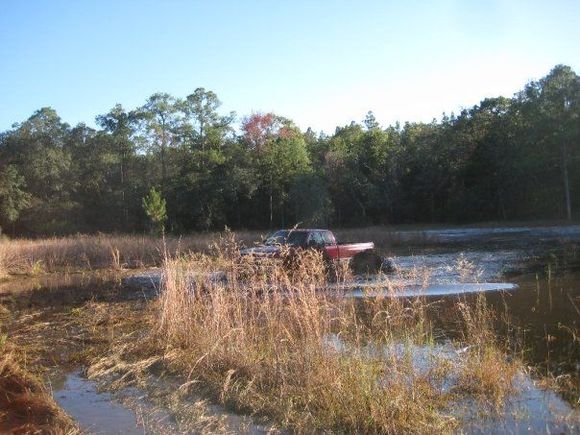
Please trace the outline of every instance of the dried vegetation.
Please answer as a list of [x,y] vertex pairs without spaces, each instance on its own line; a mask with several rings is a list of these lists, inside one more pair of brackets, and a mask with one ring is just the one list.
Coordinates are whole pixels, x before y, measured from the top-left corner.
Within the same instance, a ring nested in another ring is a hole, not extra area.
[[322,430],[371,433],[430,432],[450,432],[461,426],[461,418],[452,411],[454,405],[468,398],[493,412],[515,388],[512,381],[523,366],[517,359],[506,359],[506,344],[497,342],[492,329],[493,318],[482,297],[474,303],[459,301],[447,314],[457,333],[446,338],[436,326],[438,310],[422,299],[371,298],[356,300],[341,297],[340,292],[319,291],[326,273],[322,259],[314,253],[306,253],[294,270],[263,262],[258,266],[239,257],[232,241],[227,239],[211,254],[196,254],[165,261],[164,284],[156,315],[152,316],[151,333],[140,337],[120,338],[112,355],[94,361],[89,373],[92,377],[112,379],[112,386],[146,385],[151,377],[170,375],[180,379],[180,392],[194,390],[231,409],[259,417],[299,432]]
[[[207,251],[208,246],[219,238],[219,233],[202,233],[189,236],[161,238],[141,235],[81,235],[57,238],[0,240],[0,279],[9,275],[25,274],[30,275],[64,271],[71,272],[83,270],[135,268],[161,265],[166,251],[173,254],[180,253]],[[249,243],[259,239],[259,233],[242,232],[238,236]]]
[[48,434],[75,434],[80,433],[79,429],[69,417],[58,407],[40,379],[25,370],[23,362],[19,361],[7,343],[1,343],[0,351],[0,433],[21,434],[37,433]]

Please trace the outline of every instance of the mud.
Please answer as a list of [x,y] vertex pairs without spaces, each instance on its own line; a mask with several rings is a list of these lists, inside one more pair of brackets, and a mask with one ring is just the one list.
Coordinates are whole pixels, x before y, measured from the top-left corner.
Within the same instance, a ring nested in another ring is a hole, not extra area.
[[[573,243],[580,241],[580,225],[571,227],[431,230],[424,232],[439,244],[436,249],[401,249],[390,259],[397,269],[396,276],[357,277],[348,283],[332,284],[322,290],[359,299],[373,297],[431,298],[441,307],[459,298],[470,299],[482,294],[499,314],[508,313],[513,319],[513,324],[524,331],[522,347],[525,357],[536,371],[576,379],[580,376],[580,343],[578,339],[580,323],[580,260]],[[0,315],[3,307],[15,318],[31,310],[69,311],[89,301],[140,301],[158,297],[162,275],[159,268],[134,272],[89,273],[69,275],[46,275],[0,283]],[[176,432],[178,427],[171,411],[151,403],[146,392],[135,389],[126,390],[114,395],[100,391],[96,383],[85,378],[78,366],[74,372],[67,367],[60,382],[56,378],[52,385],[56,401],[90,433],[159,433]],[[509,399],[498,415],[477,412],[478,404],[456,403],[457,416],[465,419],[466,425],[462,430],[468,433],[539,432],[573,432],[580,417],[569,405],[578,399],[577,392],[562,396],[551,390],[540,388],[528,374],[519,374],[518,393]],[[223,430],[229,432],[264,433],[268,429],[215,405],[204,405],[205,416],[218,419]],[[451,359],[461,349],[454,349],[447,343],[436,343],[437,352]],[[430,349],[413,349],[416,364],[428,365]],[[216,274],[207,279],[222,280],[224,276]],[[30,316],[31,322],[44,317]]]

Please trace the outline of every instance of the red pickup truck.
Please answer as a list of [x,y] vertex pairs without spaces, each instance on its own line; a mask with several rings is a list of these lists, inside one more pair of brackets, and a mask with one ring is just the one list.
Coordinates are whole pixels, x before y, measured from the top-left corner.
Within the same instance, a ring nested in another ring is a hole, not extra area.
[[[240,252],[242,256],[251,255],[257,257],[263,257],[278,258],[284,250],[283,246],[293,249],[314,249],[321,250],[328,261],[348,261],[353,260],[351,263],[364,263],[367,271],[373,273],[379,270],[382,264],[382,259],[374,253],[374,242],[347,244],[338,244],[334,235],[331,231],[324,229],[288,229],[276,231],[267,238],[262,245],[251,248],[244,249]],[[355,270],[359,268],[353,264]]]

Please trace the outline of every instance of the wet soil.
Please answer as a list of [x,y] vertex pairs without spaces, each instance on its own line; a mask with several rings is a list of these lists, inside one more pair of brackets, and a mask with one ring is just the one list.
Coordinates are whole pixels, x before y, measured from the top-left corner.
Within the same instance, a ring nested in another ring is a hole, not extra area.
[[[575,242],[580,236],[580,226],[556,230],[502,229],[478,229],[474,231],[436,230],[440,245],[417,249],[405,248],[393,253],[393,261],[403,276],[396,284],[398,297],[411,298],[419,296],[429,298],[441,311],[455,298],[474,298],[482,293],[499,314],[508,314],[513,320],[514,331],[497,330],[512,340],[516,328],[519,342],[515,351],[523,355],[532,368],[532,373],[559,379],[548,388],[537,388],[529,377],[522,378],[521,385],[525,393],[508,401],[500,419],[473,417],[465,430],[472,433],[541,430],[548,424],[555,431],[568,431],[577,422],[562,424],[573,407],[578,406],[580,377],[580,261]],[[178,426],[170,410],[152,403],[145,391],[134,389],[113,395],[99,390],[98,384],[85,378],[82,368],[86,361],[107,344],[106,333],[116,326],[108,325],[105,314],[117,310],[119,315],[138,316],[156,296],[159,286],[159,271],[121,272],[54,275],[14,280],[0,284],[0,326],[9,339],[32,348],[30,363],[51,380],[55,399],[88,433],[144,433],[175,432]],[[266,432],[267,428],[246,420],[218,406],[205,411],[227,423],[220,427],[229,432],[245,431],[252,433]],[[345,294],[357,298],[388,295],[383,281],[391,277],[354,280]],[[92,313],[92,325],[87,326],[82,313],[91,303],[99,306]],[[462,411],[468,416],[474,411],[466,405]],[[137,332],[140,326],[137,319],[132,328]],[[103,337],[94,336],[95,330],[102,331]],[[528,420],[521,418],[522,411],[530,416]],[[441,328],[453,328],[443,322]]]

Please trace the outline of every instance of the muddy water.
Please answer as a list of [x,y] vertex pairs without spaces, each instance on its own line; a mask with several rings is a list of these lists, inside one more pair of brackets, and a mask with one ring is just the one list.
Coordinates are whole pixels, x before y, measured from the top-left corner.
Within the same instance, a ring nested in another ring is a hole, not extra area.
[[76,371],[67,375],[62,385],[53,391],[54,397],[58,404],[74,419],[78,422],[84,433],[99,434],[144,434],[144,427],[142,421],[139,421],[137,414],[131,410],[114,401],[111,394],[105,392],[99,393],[95,382],[90,381],[81,376],[80,372]]
[[447,284],[432,284],[422,285],[414,284],[403,286],[399,289],[395,290],[386,290],[375,285],[347,290],[342,296],[349,298],[362,298],[377,297],[381,296],[385,297],[404,298],[427,297],[441,297],[446,296],[455,297],[463,295],[476,294],[487,292],[505,292],[512,291],[517,289],[517,285],[510,283],[449,283]]
[[530,433],[540,433],[557,434],[574,433],[578,431],[575,421],[578,417],[568,404],[550,390],[538,388],[530,378],[521,374],[515,379],[516,391],[513,396],[507,399],[499,413],[482,414],[477,403],[464,403],[459,405],[456,410],[465,423],[462,428],[465,433],[476,434],[505,433],[509,434]]
[[113,272],[87,272],[75,274],[51,274],[18,278],[5,282],[0,282],[0,304],[14,310],[19,310],[37,307],[63,307],[78,304],[95,297],[102,298],[109,296],[117,290],[120,274]]
[[[462,432],[473,434],[504,433],[567,433],[574,432],[577,414],[568,403],[551,390],[539,387],[527,373],[518,373],[514,380],[514,391],[499,410],[492,410],[488,413],[482,412],[482,406],[487,406],[472,399],[463,399],[452,403],[452,415],[463,422]],[[409,355],[415,372],[426,375],[444,360],[451,365],[459,364],[463,351],[448,341],[437,345],[423,346],[408,344],[394,344],[381,346],[369,345],[363,351],[370,357],[380,357],[389,359],[393,356],[400,358]],[[326,339],[328,347],[343,352],[348,351],[349,345],[336,335],[331,335]],[[441,385],[442,391],[451,391],[456,385],[456,379],[450,375]]]
[[454,228],[446,228],[417,231],[399,231],[392,233],[400,242],[411,242],[419,240],[423,243],[446,245],[483,245],[507,245],[511,247],[520,246],[527,249],[532,245],[544,245],[548,243],[566,241],[580,242],[580,225],[568,225],[566,226],[522,227]]
[[[554,375],[580,376],[580,254],[574,249],[564,248],[545,250],[502,249],[495,250],[470,250],[402,255],[392,259],[401,272],[412,271],[409,278],[390,283],[396,290],[381,288],[380,280],[371,280],[360,287],[346,292],[351,297],[395,296],[405,298],[424,297],[444,311],[445,306],[450,306],[458,300],[474,301],[481,293],[500,317],[506,315],[510,320],[510,332],[498,327],[498,334],[516,341],[518,352],[543,373],[549,370]],[[448,335],[450,331],[443,331]]]
[[[496,249],[449,249],[432,251],[402,252],[393,259],[403,276],[397,284],[399,297],[411,298],[421,296],[444,304],[453,302],[459,297],[472,300],[482,293],[497,312],[509,314],[518,329],[522,342],[520,348],[532,365],[542,371],[578,377],[580,372],[580,344],[578,340],[580,324],[580,274],[575,251],[568,252],[527,249],[523,246],[503,247]],[[155,297],[158,288],[159,272],[142,273],[137,286],[128,285],[136,282],[119,273],[80,274],[23,279],[0,284],[0,304],[14,311],[42,307],[53,309],[75,306],[91,299],[112,300]],[[115,400],[110,394],[98,392],[96,386],[77,371],[66,374],[64,383],[53,385],[55,398],[66,411],[81,424],[85,431],[93,433],[137,433],[163,431],[147,428],[141,414]],[[529,427],[539,431],[549,419],[550,409],[558,409],[558,415],[565,415],[569,408],[556,393],[535,388],[529,378],[523,378],[521,383],[527,393],[511,401],[503,414],[507,418],[501,421],[512,432],[525,431],[521,418],[510,420],[510,415],[522,409],[531,416]],[[351,283],[350,296],[359,298],[384,295],[384,283],[376,280]],[[467,432],[481,433],[500,431],[497,420],[479,422],[466,428]],[[518,238],[521,234],[500,232],[493,236],[499,238]],[[155,420],[161,420],[172,428],[168,415],[162,414]],[[559,431],[560,425],[552,421],[550,428]],[[140,401],[138,405],[147,409],[146,401]],[[513,407],[514,401],[525,407]],[[448,235],[452,240],[457,234]]]
[[522,340],[525,347],[525,354],[529,360],[543,369],[549,369],[556,374],[566,374],[578,377],[580,372],[580,271],[566,272],[553,276],[547,276],[547,274],[526,274],[515,278],[514,282],[518,284],[518,290],[506,296],[500,297],[496,295],[490,299],[501,313],[504,308],[522,332]]
[[[177,423],[177,419],[164,407],[153,403],[146,392],[137,388],[127,388],[117,391],[114,395],[99,390],[97,383],[84,377],[80,370],[64,374],[64,380],[53,384],[54,397],[58,404],[73,418],[77,421],[84,433],[93,434],[155,434],[186,433],[245,433],[251,435],[260,435],[274,432],[272,427],[256,423],[251,417],[238,415],[226,410],[224,406],[208,404],[201,396],[193,396],[188,399],[191,404],[197,404],[196,416],[190,415],[189,420],[197,418],[193,428],[182,427]],[[165,383],[164,387],[178,389],[179,385],[167,379],[157,380],[151,382]],[[284,433],[279,430],[274,433]]]

